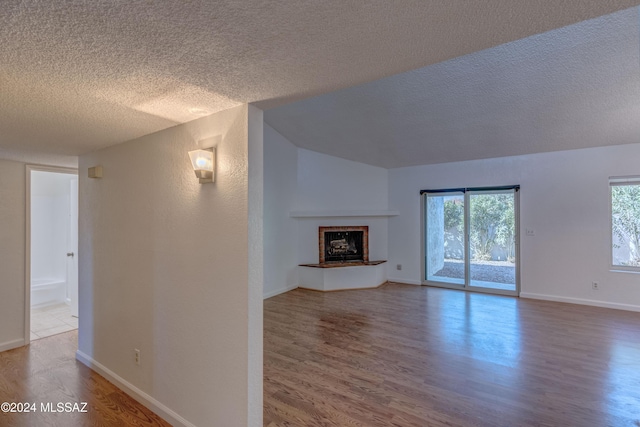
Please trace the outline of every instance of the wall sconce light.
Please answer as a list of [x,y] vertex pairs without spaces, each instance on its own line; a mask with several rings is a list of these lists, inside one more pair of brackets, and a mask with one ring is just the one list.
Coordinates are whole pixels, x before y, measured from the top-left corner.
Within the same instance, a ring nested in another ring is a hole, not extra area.
[[188,152],[190,158],[196,175],[199,179],[200,184],[215,182],[214,180],[215,152],[214,148],[200,149]]

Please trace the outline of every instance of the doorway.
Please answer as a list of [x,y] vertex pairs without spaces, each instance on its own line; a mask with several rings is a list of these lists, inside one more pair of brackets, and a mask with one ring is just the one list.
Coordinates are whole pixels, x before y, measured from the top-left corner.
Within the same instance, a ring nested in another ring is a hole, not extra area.
[[482,292],[510,295],[519,295],[519,243],[518,238],[519,186],[508,187],[466,188],[439,190],[421,190],[423,201],[423,284],[427,285]]
[[25,336],[30,341],[70,331],[78,328],[78,270],[77,257],[78,235],[78,181],[77,170],[62,168],[27,166],[27,263]]

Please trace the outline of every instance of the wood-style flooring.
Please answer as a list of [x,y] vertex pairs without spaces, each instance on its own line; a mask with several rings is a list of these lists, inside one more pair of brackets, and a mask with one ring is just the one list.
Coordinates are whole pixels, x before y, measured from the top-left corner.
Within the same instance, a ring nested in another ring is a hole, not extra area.
[[[571,426],[640,426],[640,313],[389,283],[377,289],[324,293],[297,289],[264,301],[264,426],[476,426],[480,427]],[[0,427],[146,426],[169,425],[100,376],[75,360],[76,331],[34,341],[30,346],[0,353],[0,402],[88,402],[88,413],[62,413],[0,414]]]
[[[77,330],[50,337],[43,338],[33,342],[28,346],[0,353],[0,402],[35,403],[37,412],[27,413],[4,413],[0,410],[0,427],[24,427],[129,426],[152,426],[169,427],[171,426],[96,373],[75,360],[75,351],[77,347]],[[41,412],[42,404],[52,403],[55,408],[58,402],[67,403],[76,403],[87,402],[86,413],[47,413]]]
[[324,293],[298,289],[266,300],[264,306],[264,426],[484,426],[488,427],[559,426],[640,426],[640,313],[408,285],[388,284],[377,289]]

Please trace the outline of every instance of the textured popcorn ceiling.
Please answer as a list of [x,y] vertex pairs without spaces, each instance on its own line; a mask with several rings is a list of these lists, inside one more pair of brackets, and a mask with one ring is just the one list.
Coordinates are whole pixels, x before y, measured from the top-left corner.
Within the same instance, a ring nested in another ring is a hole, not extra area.
[[640,143],[640,41],[638,9],[632,8],[387,78],[279,107],[265,112],[265,121],[298,146],[332,155],[388,168],[630,143]]
[[35,154],[77,155],[144,135],[246,102],[255,102],[259,108],[268,108],[424,66],[639,4],[640,0],[594,0],[572,1],[531,0],[418,0],[326,1],[258,0],[214,1],[201,0],[83,1],[6,0],[0,6],[0,157]]

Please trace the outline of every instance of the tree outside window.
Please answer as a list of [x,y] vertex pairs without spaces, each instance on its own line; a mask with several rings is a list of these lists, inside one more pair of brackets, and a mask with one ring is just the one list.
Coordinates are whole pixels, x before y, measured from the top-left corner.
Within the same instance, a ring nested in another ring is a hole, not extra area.
[[612,264],[615,266],[640,268],[640,182],[636,184],[611,185],[611,217],[612,239]]

